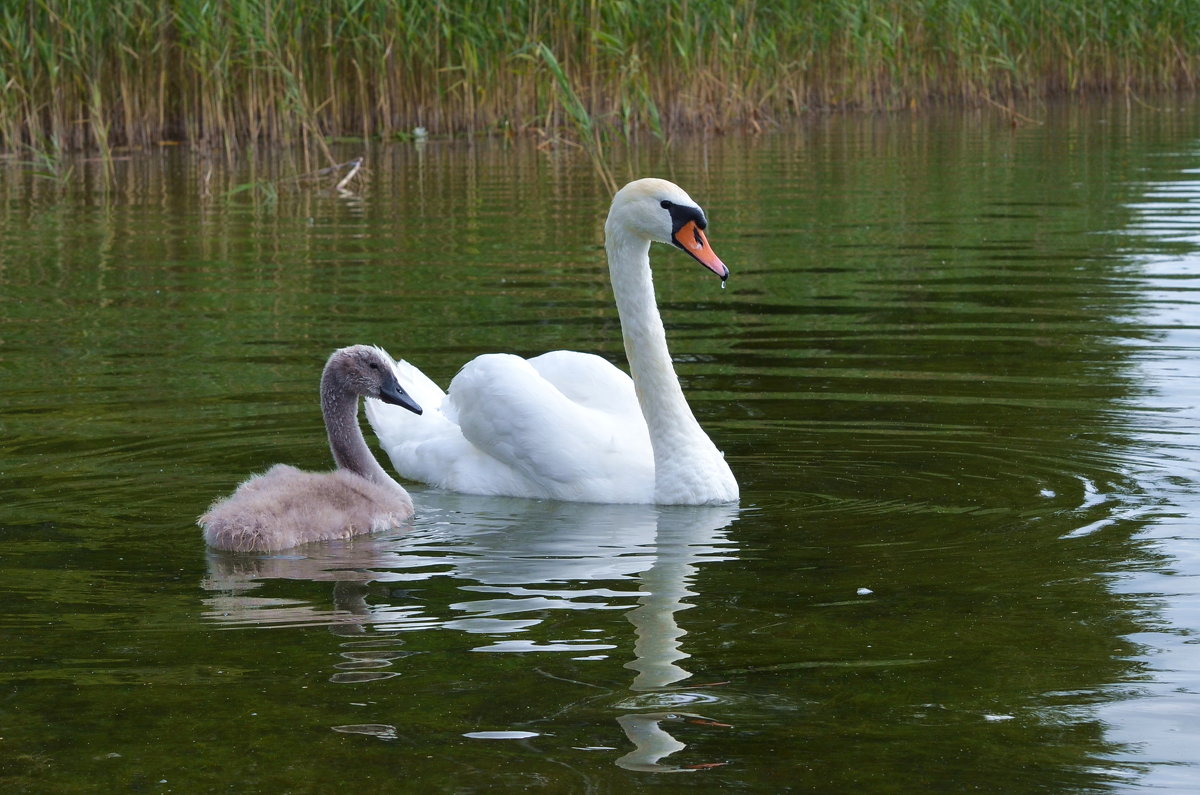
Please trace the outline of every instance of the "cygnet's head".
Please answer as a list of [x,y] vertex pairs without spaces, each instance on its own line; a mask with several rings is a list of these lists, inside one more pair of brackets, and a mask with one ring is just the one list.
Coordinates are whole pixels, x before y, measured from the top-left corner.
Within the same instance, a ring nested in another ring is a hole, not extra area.
[[689,195],[674,183],[657,178],[644,178],[629,183],[615,194],[606,225],[606,237],[610,239],[618,235],[635,235],[644,239],[673,245],[681,249],[724,280],[728,278],[729,271],[709,246],[703,230],[707,228],[707,220],[703,211]]
[[323,379],[323,392],[329,389],[351,393],[358,396],[376,398],[384,402],[403,407],[417,414],[422,414],[422,409],[404,390],[396,380],[392,358],[381,349],[365,345],[357,345],[336,350],[326,364]]

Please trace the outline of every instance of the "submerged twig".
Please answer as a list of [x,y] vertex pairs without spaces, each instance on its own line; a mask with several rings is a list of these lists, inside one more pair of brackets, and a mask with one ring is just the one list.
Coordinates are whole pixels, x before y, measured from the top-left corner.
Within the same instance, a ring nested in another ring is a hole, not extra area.
[[344,171],[347,171],[332,188],[332,192],[341,192],[345,190],[345,186],[359,174],[365,158],[360,156],[348,161],[290,177],[287,181],[298,182],[317,179],[331,175],[337,175]]
[[985,94],[981,94],[981,98],[986,102],[1003,111],[1009,114],[1011,123],[1015,126],[1015,122],[1019,120],[1028,124],[1040,126],[1043,122],[1024,115],[1018,112],[1010,106],[1002,104]]
[[334,191],[340,191],[344,189],[346,184],[350,182],[360,170],[363,160],[362,156],[350,161],[351,167],[349,171],[343,179],[336,184]]

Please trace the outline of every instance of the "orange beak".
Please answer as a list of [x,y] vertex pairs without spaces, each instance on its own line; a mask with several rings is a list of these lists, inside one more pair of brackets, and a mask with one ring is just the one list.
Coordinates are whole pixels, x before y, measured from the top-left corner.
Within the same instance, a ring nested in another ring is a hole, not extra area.
[[719,276],[724,281],[729,277],[729,270],[717,256],[709,245],[704,233],[694,221],[688,221],[674,234],[674,240],[676,244],[691,256],[707,268]]

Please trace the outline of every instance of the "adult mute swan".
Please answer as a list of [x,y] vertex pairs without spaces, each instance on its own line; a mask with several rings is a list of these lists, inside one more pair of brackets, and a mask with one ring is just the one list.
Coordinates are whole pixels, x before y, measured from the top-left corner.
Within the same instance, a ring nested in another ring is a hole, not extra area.
[[321,380],[321,404],[330,445],[338,469],[325,473],[309,473],[281,463],[244,481],[230,497],[215,502],[198,520],[207,543],[214,548],[238,551],[277,551],[309,542],[337,539],[398,526],[413,515],[413,504],[407,492],[382,469],[368,448],[357,420],[358,397],[372,397],[419,415],[422,410],[396,382],[392,358],[380,349],[361,345],[336,350],[326,363]]
[[615,194],[605,226],[605,248],[632,378],[597,355],[558,350],[528,360],[509,354],[485,354],[464,365],[445,393],[414,366],[401,360],[397,365],[397,378],[427,410],[420,418],[374,402],[367,406],[368,418],[397,471],[406,478],[465,493],[608,503],[709,504],[737,501],[738,485],[722,454],[698,424],[686,400],[673,367],[655,297],[649,261],[650,241],[674,244],[725,281],[729,271],[709,246],[703,231],[708,225],[703,211],[680,187],[662,179],[640,179],[625,186]]

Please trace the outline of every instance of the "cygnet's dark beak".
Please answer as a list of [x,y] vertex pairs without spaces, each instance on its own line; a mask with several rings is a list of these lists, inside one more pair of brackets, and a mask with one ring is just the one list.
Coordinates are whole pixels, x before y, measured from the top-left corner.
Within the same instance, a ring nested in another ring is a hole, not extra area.
[[423,413],[422,408],[410,397],[393,377],[386,380],[380,387],[379,398],[385,402],[405,408],[419,415]]

